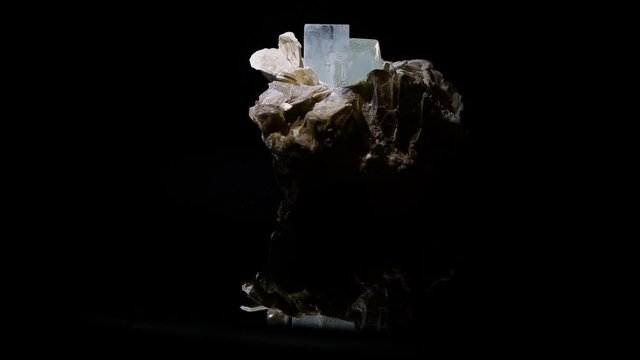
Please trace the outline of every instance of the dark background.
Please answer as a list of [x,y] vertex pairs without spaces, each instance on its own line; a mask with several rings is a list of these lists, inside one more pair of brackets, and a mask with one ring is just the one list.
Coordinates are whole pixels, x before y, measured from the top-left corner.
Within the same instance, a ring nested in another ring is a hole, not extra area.
[[[538,236],[539,229],[523,211],[528,201],[536,196],[537,175],[523,171],[535,163],[523,149],[532,136],[537,112],[530,103],[531,88],[553,75],[540,69],[544,45],[537,31],[546,25],[530,22],[526,8],[502,15],[492,8],[472,9],[461,6],[438,7],[427,3],[335,12],[328,6],[300,5],[285,12],[273,7],[237,9],[92,9],[74,23],[58,24],[65,29],[63,59],[72,75],[68,81],[73,91],[73,145],[69,156],[72,173],[73,206],[77,209],[70,223],[75,259],[72,276],[78,294],[71,303],[82,319],[79,329],[89,343],[136,344],[217,344],[212,349],[227,348],[278,349],[302,342],[307,348],[344,346],[318,340],[325,335],[301,336],[308,340],[266,329],[262,316],[240,312],[244,297],[240,284],[254,276],[264,261],[269,235],[276,227],[275,214],[280,195],[273,181],[270,156],[247,110],[267,87],[267,80],[249,66],[248,58],[255,50],[277,46],[277,35],[292,30],[302,42],[304,23],[350,23],[352,36],[379,39],[384,60],[427,58],[459,89],[464,101],[463,123],[469,132],[472,164],[469,178],[464,180],[469,194],[465,219],[461,221],[466,245],[455,282],[441,300],[445,322],[425,325],[423,331],[403,339],[383,338],[395,352],[398,343],[424,346],[433,334],[482,334],[524,327],[539,312],[541,299],[535,271],[525,270],[532,257],[528,239]],[[371,343],[359,338],[353,341],[366,350]],[[281,333],[283,341],[274,340]]]

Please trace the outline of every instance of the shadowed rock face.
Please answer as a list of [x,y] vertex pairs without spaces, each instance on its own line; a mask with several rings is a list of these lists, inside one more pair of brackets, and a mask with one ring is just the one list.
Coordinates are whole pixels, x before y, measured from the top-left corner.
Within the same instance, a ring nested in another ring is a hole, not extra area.
[[[278,211],[279,229],[273,233],[266,268],[245,285],[245,291],[254,302],[290,315],[319,314],[355,322],[357,328],[391,328],[419,317],[422,301],[433,284],[450,273],[450,243],[457,204],[457,154],[464,135],[458,121],[462,107],[460,95],[426,59],[384,63],[384,69],[370,72],[366,80],[348,87],[332,89],[317,82],[310,68],[286,69],[290,73],[298,72],[308,74],[303,78],[268,76],[273,81],[248,113],[260,129],[265,143],[273,155],[275,175],[284,197]],[[288,38],[289,48],[297,49]]]

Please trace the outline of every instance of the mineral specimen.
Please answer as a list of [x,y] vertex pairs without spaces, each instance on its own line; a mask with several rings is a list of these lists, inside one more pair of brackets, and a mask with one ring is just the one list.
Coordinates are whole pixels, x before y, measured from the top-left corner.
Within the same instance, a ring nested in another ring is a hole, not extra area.
[[[248,114],[261,131],[264,142],[273,155],[275,175],[284,196],[278,211],[279,229],[273,233],[267,267],[242,287],[254,304],[293,317],[321,315],[354,323],[357,329],[392,328],[417,317],[425,294],[451,270],[441,238],[434,229],[446,227],[448,198],[453,156],[464,135],[459,123],[462,107],[461,96],[427,60],[382,61],[377,40],[349,39],[348,25],[305,25],[304,58],[300,61],[300,44],[292,33],[281,34],[278,49],[259,50],[250,58],[251,65],[272,81]],[[430,226],[430,236],[425,234],[425,223]]]

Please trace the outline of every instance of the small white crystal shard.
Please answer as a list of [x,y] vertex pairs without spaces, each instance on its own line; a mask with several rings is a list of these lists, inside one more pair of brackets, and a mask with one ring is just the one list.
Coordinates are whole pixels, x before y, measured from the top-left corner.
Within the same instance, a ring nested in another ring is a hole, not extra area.
[[297,67],[302,67],[301,45],[295,36],[292,32],[287,32],[279,35],[279,49],[285,56],[288,61],[292,64]]

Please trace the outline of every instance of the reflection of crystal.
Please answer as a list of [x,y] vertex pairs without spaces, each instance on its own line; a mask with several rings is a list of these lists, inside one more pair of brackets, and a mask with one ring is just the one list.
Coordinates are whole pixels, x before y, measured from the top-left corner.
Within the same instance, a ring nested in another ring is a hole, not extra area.
[[378,41],[371,39],[349,39],[349,25],[330,25],[306,24],[304,32],[304,64],[315,72],[319,80],[333,87],[344,87],[366,79],[367,74],[374,69],[381,69],[383,65]]
[[339,330],[346,330],[351,331],[355,330],[355,324],[351,321],[347,321],[332,317],[320,315],[293,317],[289,316],[278,310],[268,309],[267,312],[267,323],[271,325],[279,325],[308,328],[315,328]]

